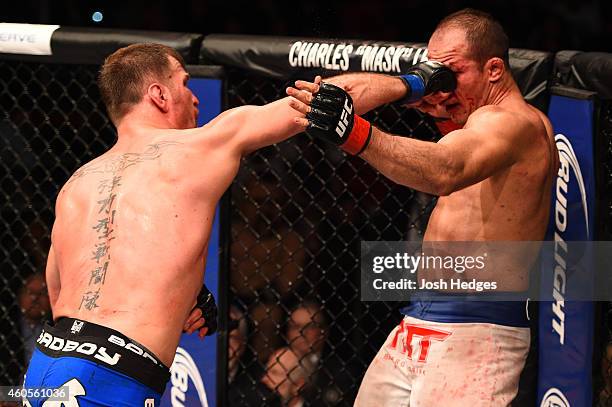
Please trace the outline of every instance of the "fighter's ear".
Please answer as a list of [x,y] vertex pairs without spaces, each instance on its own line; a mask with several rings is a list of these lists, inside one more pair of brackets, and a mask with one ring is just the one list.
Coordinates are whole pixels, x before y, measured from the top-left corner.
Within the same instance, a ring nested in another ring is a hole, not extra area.
[[497,82],[503,75],[506,69],[505,63],[502,58],[497,57],[493,57],[488,60],[485,65],[485,71],[489,77],[489,81],[493,82]]
[[169,92],[168,88],[159,83],[153,82],[147,89],[147,94],[152,103],[158,107],[163,113],[167,113],[169,109],[169,102],[168,98],[169,96]]

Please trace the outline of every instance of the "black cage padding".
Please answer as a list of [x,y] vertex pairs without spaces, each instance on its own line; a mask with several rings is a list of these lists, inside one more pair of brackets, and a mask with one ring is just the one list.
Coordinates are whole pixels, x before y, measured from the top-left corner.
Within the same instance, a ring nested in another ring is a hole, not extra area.
[[594,52],[568,51],[561,51],[555,55],[555,80],[560,84],[580,89],[592,91],[597,93],[600,99],[612,99],[612,54],[608,53]]
[[[277,79],[310,78],[317,74],[327,76],[350,72],[368,71],[398,75],[427,57],[426,44],[410,42],[381,42],[366,40],[319,39],[315,38],[281,37],[211,34],[204,38],[200,54],[201,61],[241,69],[255,74]],[[509,53],[511,71],[522,93],[529,102],[545,112],[548,100],[546,92],[554,58],[552,53],[532,50],[510,48]]]

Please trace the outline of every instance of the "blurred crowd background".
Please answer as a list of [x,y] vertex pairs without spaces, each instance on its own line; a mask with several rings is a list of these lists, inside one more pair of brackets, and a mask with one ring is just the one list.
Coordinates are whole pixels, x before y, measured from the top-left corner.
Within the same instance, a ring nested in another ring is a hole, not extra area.
[[[502,22],[510,37],[512,47],[556,51],[562,49],[578,49],[586,51],[612,51],[612,2],[605,0],[510,0],[482,0],[470,1],[448,0],[433,1],[421,0],[396,0],[374,1],[370,0],[332,1],[320,0],[300,1],[246,0],[228,1],[177,0],[172,2],[159,0],[140,0],[125,2],[66,0],[24,0],[3,5],[0,11],[0,21],[56,24],[76,26],[91,26],[204,33],[221,33],[350,38],[395,41],[426,41],[436,22],[446,15],[464,7],[474,7],[490,12]],[[97,11],[101,13],[102,20],[94,23],[92,16]]]

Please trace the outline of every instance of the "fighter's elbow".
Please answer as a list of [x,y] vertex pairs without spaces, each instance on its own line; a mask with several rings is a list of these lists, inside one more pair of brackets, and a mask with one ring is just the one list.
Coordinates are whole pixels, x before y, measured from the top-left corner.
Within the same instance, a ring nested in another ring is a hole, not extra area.
[[435,174],[431,183],[432,184],[433,194],[439,196],[447,196],[461,188],[461,182],[460,182],[462,171],[461,166],[450,157],[442,162]]
[[429,185],[429,193],[436,196],[447,196],[454,192],[454,187],[450,179],[446,177],[441,176],[437,175],[434,179],[430,180]]
[[446,182],[440,182],[435,185],[433,191],[432,190],[433,195],[440,196],[447,196],[456,191],[455,185],[453,183],[444,181]]

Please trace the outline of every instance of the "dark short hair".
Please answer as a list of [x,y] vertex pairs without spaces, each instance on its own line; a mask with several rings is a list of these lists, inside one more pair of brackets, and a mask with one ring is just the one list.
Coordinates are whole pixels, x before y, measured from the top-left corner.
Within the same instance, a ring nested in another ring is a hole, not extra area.
[[116,124],[129,110],[132,106],[140,102],[144,94],[147,81],[153,78],[162,81],[170,74],[171,65],[168,57],[173,57],[185,68],[184,61],[180,54],[172,48],[160,44],[147,43],[143,44],[135,44],[119,49],[105,59],[98,77],[98,84],[102,99],[105,104],[111,120]]
[[503,59],[507,67],[509,67],[509,57],[508,53],[509,43],[508,37],[500,23],[488,13],[470,8],[466,8],[446,16],[437,26],[435,30],[436,31],[448,28],[458,28],[464,31],[470,50],[470,54],[478,63],[484,64],[489,58],[498,57]]

